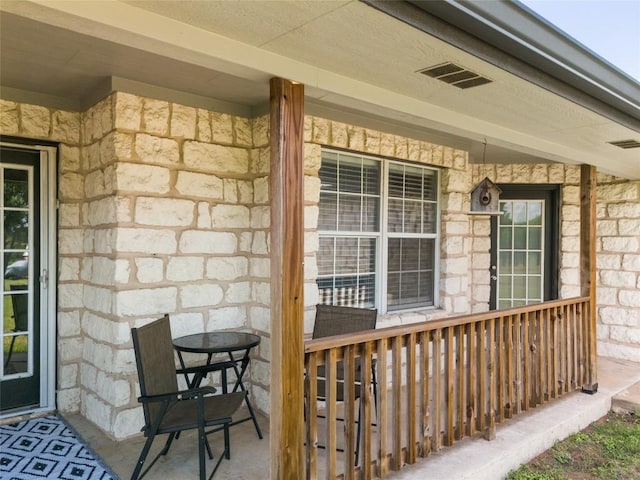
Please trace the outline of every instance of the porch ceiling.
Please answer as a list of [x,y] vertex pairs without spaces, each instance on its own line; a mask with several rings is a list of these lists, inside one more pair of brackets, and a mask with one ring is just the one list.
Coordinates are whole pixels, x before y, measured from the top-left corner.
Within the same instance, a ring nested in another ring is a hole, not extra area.
[[[170,0],[86,1],[23,1],[3,0],[0,4],[0,86],[3,98],[68,109],[82,109],[111,91],[117,89],[245,115],[260,113],[269,101],[269,78],[279,76],[305,84],[307,111],[469,150],[473,161],[482,162],[483,140],[488,142],[486,163],[552,161],[593,164],[602,172],[640,180],[640,150],[614,147],[606,142],[640,138],[640,129],[622,124],[553,93],[356,0],[302,1],[174,1]],[[449,60],[491,79],[493,83],[463,90],[416,73],[420,70]]]

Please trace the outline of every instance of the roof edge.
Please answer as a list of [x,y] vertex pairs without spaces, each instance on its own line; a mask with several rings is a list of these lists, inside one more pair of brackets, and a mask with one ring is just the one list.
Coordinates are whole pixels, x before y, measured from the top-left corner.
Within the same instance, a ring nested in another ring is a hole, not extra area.
[[407,0],[391,2],[374,0],[361,0],[366,4],[418,29],[541,87],[636,131],[640,131],[640,84],[519,2],[493,1],[477,2],[452,0],[442,1],[421,1]]

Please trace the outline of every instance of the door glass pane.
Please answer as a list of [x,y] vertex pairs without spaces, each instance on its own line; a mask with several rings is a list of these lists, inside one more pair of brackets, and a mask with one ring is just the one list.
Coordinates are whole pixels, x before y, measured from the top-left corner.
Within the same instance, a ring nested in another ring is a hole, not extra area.
[[500,309],[506,306],[518,306],[541,301],[543,289],[544,231],[543,223],[544,201],[538,200],[501,200],[500,207],[503,214],[498,217],[498,234],[497,271],[498,281],[496,285],[497,291],[497,304]]
[[8,168],[4,170],[4,189],[3,193],[4,199],[4,204],[5,208],[28,208],[29,206],[28,197],[28,171],[24,170],[12,169]]
[[2,325],[3,360],[2,373],[3,378],[17,375],[24,376],[33,372],[33,354],[31,345],[33,333],[29,321],[29,273],[30,219],[32,214],[29,203],[30,195],[29,191],[30,169],[3,168],[1,177],[3,190],[2,221],[3,234],[2,253],[2,262],[4,278],[2,285],[3,308]]

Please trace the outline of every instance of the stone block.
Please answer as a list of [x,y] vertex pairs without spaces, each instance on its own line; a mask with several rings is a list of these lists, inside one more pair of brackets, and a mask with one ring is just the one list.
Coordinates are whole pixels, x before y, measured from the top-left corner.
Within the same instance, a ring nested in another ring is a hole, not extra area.
[[[618,221],[614,220],[599,220],[596,225],[596,235],[601,237],[604,236],[618,236]],[[576,235],[579,234],[579,229],[577,234],[576,232],[570,234]],[[575,222],[579,224],[579,222]]]
[[141,283],[156,283],[161,282],[164,278],[164,261],[158,258],[137,257],[135,258],[136,270],[136,278]]
[[640,346],[640,329],[636,328],[631,328],[624,326],[610,326],[610,336],[611,340],[617,341],[622,343],[633,344]]
[[68,172],[59,176],[59,183],[58,187],[61,200],[77,200],[84,199],[84,176],[72,172]]
[[58,361],[62,363],[76,361],[82,358],[83,348],[83,340],[78,337],[73,337],[71,338],[59,338],[57,344],[58,342]]
[[84,306],[97,312],[101,312],[105,314],[112,314],[112,291],[107,288],[102,288],[87,284],[85,284],[83,290],[83,298]]
[[107,197],[91,202],[89,202],[87,218],[89,225],[93,226],[116,223],[117,221],[115,198],[111,197]]
[[304,254],[313,254],[319,250],[319,234],[315,231],[305,231],[304,234]]
[[616,270],[600,270],[599,275],[600,284],[604,286],[626,288],[634,288],[636,283],[636,273],[632,272],[627,272]]
[[176,313],[170,315],[170,320],[172,335],[173,338],[198,333],[204,331],[205,324],[202,313],[198,312],[190,312],[188,313]]
[[116,285],[124,285],[129,283],[131,271],[130,263],[128,259],[117,259],[115,262],[114,281]]
[[180,287],[180,305],[184,308],[205,307],[218,305],[222,300],[224,295],[221,287],[216,284],[201,284],[199,285],[191,285]]
[[186,167],[198,169],[210,173],[241,174],[247,174],[249,171],[249,153],[247,149],[190,141],[186,141],[184,145],[183,161]]
[[330,138],[329,140],[331,122],[328,120],[316,117],[313,117],[312,132],[312,138],[315,143],[326,144],[330,144]]
[[142,162],[151,164],[170,165],[176,165],[180,162],[179,144],[173,139],[162,138],[146,134],[141,133],[136,135],[135,140],[135,153]]
[[111,419],[113,408],[105,402],[99,399],[95,395],[88,393],[83,393],[82,395],[83,415],[89,420],[105,431],[110,432],[112,427]]
[[256,231],[253,236],[253,239],[251,247],[251,253],[256,255],[267,254],[269,253],[268,241],[267,238],[267,232],[261,231]]
[[212,142],[212,137],[211,122],[210,118],[209,111],[201,109],[197,109],[196,131],[198,140],[204,142]]
[[176,190],[182,195],[208,198],[208,200],[222,200],[224,195],[223,184],[223,180],[215,175],[189,172],[179,170],[176,183]]
[[619,220],[618,225],[618,231],[619,235],[624,236],[640,236],[640,217],[634,219],[623,219]]
[[624,254],[622,258],[622,269],[628,271],[636,272],[640,272],[640,254]]
[[248,303],[251,299],[251,286],[249,282],[239,282],[237,283],[231,283],[226,290],[225,295],[225,301],[230,304],[244,304]]
[[260,278],[270,278],[270,258],[250,258],[249,274],[250,276]]
[[563,205],[562,210],[562,221],[580,222],[580,207],[575,205]]
[[144,424],[144,417],[142,407],[138,407],[130,409],[118,411],[114,420],[112,433],[116,440],[122,440],[133,436],[139,434],[140,426]]
[[228,114],[215,112],[211,112],[212,132],[213,141],[217,143],[225,144],[229,145],[233,143],[233,125],[232,116]]
[[136,131],[140,130],[142,115],[142,98],[137,96],[121,92],[117,92],[115,95],[115,128]]
[[164,101],[149,99],[145,99],[142,113],[143,123],[143,131],[156,135],[167,135],[169,128],[169,123],[170,111],[168,102]]
[[215,229],[248,229],[250,226],[250,211],[248,207],[241,205],[230,205],[220,204],[212,207],[212,224]]
[[308,175],[304,177],[303,193],[305,202],[316,204],[319,202],[320,196],[321,182],[319,177],[309,176]]
[[80,388],[72,388],[68,389],[56,389],[56,404],[59,411],[65,413],[78,413],[80,410],[80,402],[81,392]]
[[248,259],[245,257],[212,257],[207,260],[206,269],[207,278],[218,280],[234,280],[240,278],[246,277],[248,273]]
[[251,228],[256,229],[264,229],[269,228],[270,224],[270,208],[267,206],[260,206],[251,208]]
[[580,255],[577,253],[562,253],[560,257],[561,268],[580,268]]
[[21,120],[21,132],[24,136],[42,138],[48,138],[50,134],[51,124],[51,112],[46,108],[41,106],[25,104],[20,104]]
[[51,124],[51,140],[74,145],[80,144],[80,116],[77,112],[58,111],[54,111],[52,115]]
[[170,188],[170,173],[168,169],[162,167],[129,163],[118,163],[115,167],[116,186],[118,190],[145,193],[149,193],[166,194]]
[[238,146],[249,147],[253,147],[252,128],[252,122],[250,119],[243,117],[237,116],[233,117],[234,137],[234,144]]
[[271,327],[270,318],[270,309],[266,307],[250,306],[249,309],[249,322],[248,326],[255,330],[263,332],[269,332]]
[[640,218],[640,202],[637,203],[625,202],[623,203],[615,203],[607,205],[607,210],[609,217],[614,218],[627,218],[636,219]]
[[176,233],[171,230],[150,229],[138,228],[118,228],[115,232],[116,239],[115,242],[116,250],[121,253],[129,252],[136,253],[159,254],[174,254],[177,250],[177,246]]
[[[616,254],[598,253],[596,256],[596,264],[598,269],[604,269],[615,270],[620,269],[621,263],[622,255]],[[625,268],[626,271],[630,269]]]
[[640,189],[637,182],[624,182],[626,183],[621,183],[605,185],[598,185],[596,194],[598,199],[605,199],[609,202],[628,201],[636,201],[640,199]]
[[59,260],[58,273],[58,281],[76,281],[80,280],[80,267],[79,260],[76,258],[61,257]]
[[607,306],[599,309],[599,318],[601,323],[608,325],[621,325],[633,327],[640,327],[640,310],[638,309],[623,308],[616,306]]
[[[269,142],[269,134],[270,120],[269,115],[263,115],[253,119],[253,144],[257,147],[268,146]],[[305,122],[306,124],[306,117]]]
[[562,200],[563,204],[579,204],[580,200],[580,191],[579,187],[566,185],[562,187]]
[[172,257],[168,259],[167,268],[167,280],[174,282],[180,282],[202,280],[204,277],[204,257]]
[[74,310],[72,311],[59,311],[57,314],[57,333],[60,338],[71,337],[76,336],[81,334],[81,330],[80,315],[78,310]]
[[195,139],[196,127],[196,120],[197,116],[195,108],[177,104],[173,104],[170,123],[170,133],[172,137],[175,137],[191,139]]
[[162,315],[167,312],[174,312],[177,308],[177,289],[174,287],[163,287],[159,288],[126,290],[114,292],[116,309],[115,314],[122,317],[149,315]]
[[635,289],[631,290],[621,290],[618,296],[620,305],[630,307],[636,308],[640,308],[640,290]]
[[209,310],[209,318],[206,327],[206,331],[215,331],[233,329],[240,329],[246,327],[247,320],[246,307],[242,306],[235,307],[227,307]]
[[225,201],[232,203],[238,203],[244,205],[252,204],[255,200],[254,195],[254,187],[253,182],[249,181],[241,180],[233,180],[233,185],[229,184],[229,188],[234,187],[236,194],[234,198],[230,195],[226,195],[227,189],[227,179],[225,179]]
[[76,172],[80,169],[80,148],[61,144],[58,151],[60,161],[59,164],[59,173],[71,171]]
[[266,305],[270,305],[270,284],[266,282],[259,282],[255,281],[257,282],[253,282],[252,289],[252,300],[260,304]]
[[259,204],[267,204],[270,202],[269,193],[269,177],[261,177],[254,180],[253,185],[253,197],[254,203]]
[[7,135],[16,134],[19,132],[19,112],[18,103],[0,99],[0,133]]
[[235,234],[228,232],[210,232],[194,230],[189,230],[184,232],[180,235],[179,246],[179,252],[187,254],[234,254],[237,250],[237,238]]
[[62,283],[58,285],[58,308],[62,309],[83,308],[84,306],[82,302],[83,296],[83,285],[79,283]]
[[62,365],[59,367],[58,380],[58,389],[66,389],[78,386],[78,364],[71,364],[69,365]]
[[564,183],[568,184],[572,184],[576,185],[580,183],[580,179],[581,173],[579,166],[571,165],[565,165],[565,181]]
[[136,200],[134,218],[136,223],[142,225],[161,226],[176,227],[192,225],[194,220],[195,202],[188,200],[180,199],[149,197],[138,197]]
[[602,250],[606,252],[635,253],[639,252],[640,246],[638,239],[633,237],[602,237]]

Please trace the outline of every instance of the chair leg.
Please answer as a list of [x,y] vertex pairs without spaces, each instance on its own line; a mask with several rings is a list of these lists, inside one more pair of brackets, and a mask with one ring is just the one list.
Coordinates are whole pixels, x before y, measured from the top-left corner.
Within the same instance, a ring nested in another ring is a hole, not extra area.
[[227,423],[225,424],[224,425],[224,448],[225,450],[224,455],[226,459],[230,459],[230,447],[229,428],[229,424]]
[[201,423],[198,428],[198,433],[199,439],[198,444],[199,460],[199,464],[200,480],[206,480],[206,476],[205,453],[204,455],[205,449],[205,445],[207,441],[206,435],[204,429],[204,425]]
[[145,462],[150,449],[154,439],[154,436],[149,436],[146,441],[142,451],[137,462],[134,470],[131,477],[131,480],[137,480],[143,477],[139,475]]
[[174,438],[177,438],[177,433],[180,433],[178,432],[174,432],[170,433],[166,443],[162,450],[161,449],[160,455],[165,455],[167,454],[170,447]]

